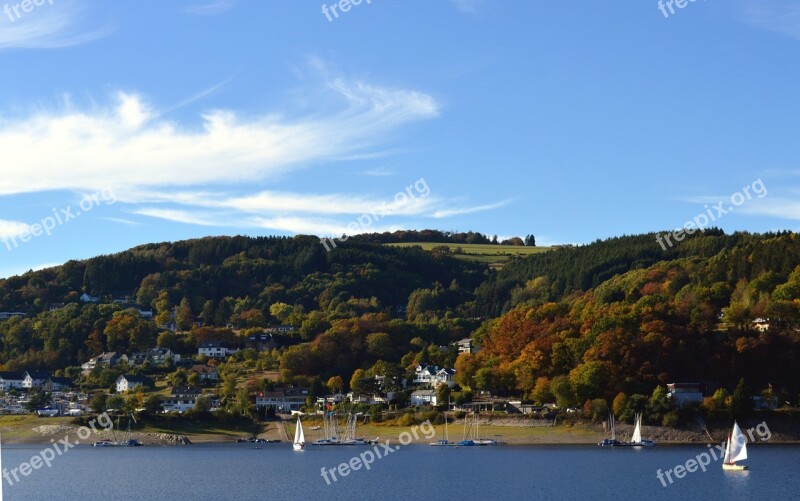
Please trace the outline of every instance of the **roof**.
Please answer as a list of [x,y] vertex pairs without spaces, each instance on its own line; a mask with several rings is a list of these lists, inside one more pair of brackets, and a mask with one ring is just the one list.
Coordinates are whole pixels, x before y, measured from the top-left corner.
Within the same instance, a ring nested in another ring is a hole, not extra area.
[[227,343],[220,341],[208,341],[200,344],[200,348],[215,348],[228,347]]
[[414,391],[411,395],[411,397],[418,396],[435,396],[435,391],[433,390],[416,390],[418,391]]
[[0,371],[0,379],[5,380],[24,380],[26,374],[22,372],[8,371]]
[[64,386],[73,386],[74,384],[73,380],[71,378],[61,377],[52,377],[48,380],[52,383],[58,384]]
[[26,377],[29,376],[33,379],[39,379],[44,380],[49,378],[50,377],[50,373],[46,371],[26,371]]
[[129,383],[147,385],[153,385],[153,380],[145,376],[127,375],[123,375],[117,380],[123,378]]
[[209,374],[217,372],[216,368],[212,366],[204,365],[194,365],[191,369],[192,371],[203,374]]
[[177,386],[172,388],[171,395],[200,395],[202,392],[201,388],[192,386]]

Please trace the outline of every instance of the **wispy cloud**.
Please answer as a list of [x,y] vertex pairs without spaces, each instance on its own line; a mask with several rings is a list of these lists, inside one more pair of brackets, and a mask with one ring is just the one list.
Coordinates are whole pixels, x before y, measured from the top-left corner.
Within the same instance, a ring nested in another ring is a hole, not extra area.
[[461,12],[469,14],[477,14],[479,5],[484,1],[482,0],[448,0]]
[[745,22],[754,26],[783,34],[791,37],[800,39],[800,4],[795,0],[749,0],[740,4],[741,17]]
[[82,2],[69,0],[62,0],[54,3],[45,2],[26,13],[19,8],[15,11],[16,2],[4,4],[2,13],[0,13],[0,49],[56,49],[89,43],[109,35],[116,29],[109,23],[99,27],[87,27],[86,16],[87,5]]
[[[307,103],[315,112],[263,111],[260,115],[220,109],[204,111],[196,124],[165,120],[165,112],[137,93],[119,91],[107,105],[82,108],[65,99],[66,104],[56,110],[41,110],[16,118],[0,118],[0,150],[6,163],[17,166],[0,177],[0,196],[62,190],[85,192],[111,189],[126,213],[188,225],[250,229],[267,229],[295,233],[343,234],[351,221],[365,214],[380,213],[381,226],[369,227],[370,231],[389,231],[426,218],[444,218],[490,210],[509,202],[463,208],[439,193],[396,198],[404,183],[382,193],[328,193],[268,190],[255,187],[295,176],[306,170],[330,168],[349,164],[342,158],[369,157],[377,151],[387,154],[383,145],[398,128],[439,116],[439,105],[433,97],[419,91],[384,87],[340,76],[330,76],[326,68],[320,92],[305,93],[316,98]],[[17,235],[21,228],[12,221],[0,225],[0,231]],[[190,98],[192,102],[223,86],[224,82]],[[141,223],[122,218],[105,218],[114,223],[133,225]],[[375,168],[367,175],[384,176],[391,173]]]
[[431,216],[435,218],[445,218],[476,213],[483,212],[500,208],[509,204],[512,200],[506,200],[500,202],[470,207],[454,208],[439,210],[435,211]]
[[28,225],[24,223],[16,221],[0,220],[0,238],[4,238],[15,237],[21,234],[29,229]]
[[746,204],[736,208],[736,212],[752,215],[773,217],[788,220],[800,220],[800,202],[793,200],[769,197],[767,197],[757,203],[750,204]]
[[0,195],[64,189],[90,190],[111,187],[137,188],[213,184],[226,185],[267,179],[343,155],[363,151],[385,138],[389,132],[406,124],[435,117],[439,107],[433,98],[420,92],[374,86],[361,82],[338,78],[329,82],[327,99],[338,100],[343,106],[325,116],[314,115],[289,118],[282,114],[266,113],[259,116],[244,116],[233,110],[210,110],[203,114],[200,127],[172,122],[159,118],[160,112],[137,93],[117,93],[114,105],[101,109],[79,110],[71,106],[59,111],[37,112],[19,119],[0,120],[0,147],[5,161],[18,167],[0,177]]
[[222,13],[231,9],[236,4],[236,0],[217,0],[209,3],[192,6],[185,9],[185,12],[194,15],[214,15]]
[[122,218],[108,217],[101,217],[100,219],[106,220],[111,222],[115,222],[121,224],[132,226],[140,226],[144,224],[139,222],[138,222],[127,219]]

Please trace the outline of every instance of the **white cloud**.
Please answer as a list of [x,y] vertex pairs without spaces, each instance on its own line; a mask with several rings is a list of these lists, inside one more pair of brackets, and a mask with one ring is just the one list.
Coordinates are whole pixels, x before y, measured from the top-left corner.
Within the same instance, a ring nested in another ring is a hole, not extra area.
[[104,37],[112,33],[114,29],[111,24],[98,28],[86,28],[83,20],[86,8],[85,3],[68,0],[60,0],[53,3],[47,2],[33,8],[31,12],[24,12],[19,6],[19,2],[4,3],[0,12],[0,49],[51,49],[68,47],[88,43]]
[[791,220],[800,220],[800,202],[785,199],[775,198],[763,198],[765,199],[746,203],[734,209],[738,213],[742,213],[750,215],[776,217],[777,218]]
[[214,15],[222,13],[231,9],[236,4],[236,0],[217,0],[209,3],[193,6],[186,8],[185,12],[195,15]]
[[741,4],[741,17],[745,22],[754,26],[783,34],[795,38],[800,38],[800,7],[796,0],[749,0]]
[[[210,110],[202,113],[199,123],[180,123],[163,118],[166,113],[135,92],[118,92],[110,105],[81,108],[66,100],[62,109],[40,111],[14,118],[0,116],[0,145],[4,165],[14,165],[0,176],[0,197],[28,193],[67,190],[78,192],[111,191],[124,212],[177,223],[211,227],[272,229],[294,233],[342,234],[350,224],[364,214],[380,214],[368,231],[389,231],[402,226],[398,218],[444,218],[498,208],[508,202],[464,208],[453,208],[450,201],[432,192],[425,182],[425,195],[412,178],[405,181],[419,191],[395,200],[395,194],[405,191],[405,182],[386,194],[332,193],[307,193],[257,189],[253,187],[313,168],[323,168],[344,163],[343,158],[370,157],[399,127],[438,116],[439,106],[431,96],[417,91],[380,87],[341,77],[325,79],[324,92],[308,105],[318,111],[311,115],[276,113],[246,114],[233,110]],[[105,218],[121,224],[136,224],[128,219]],[[18,227],[7,226],[6,232],[18,232]]]
[[512,202],[509,200],[489,204],[470,207],[458,208],[453,208],[438,210],[433,213],[431,217],[438,218],[445,218],[462,215],[466,215],[496,209],[507,205]]
[[5,164],[16,166],[0,179],[0,195],[60,189],[136,188],[212,184],[225,185],[268,179],[309,164],[364,150],[399,126],[437,116],[438,106],[433,98],[420,92],[382,88],[339,78],[329,83],[330,99],[338,98],[343,106],[326,116],[288,118],[273,113],[247,118],[232,110],[212,110],[203,114],[200,128],[159,119],[159,113],[138,94],[118,93],[115,106],[84,111],[71,108],[56,112],[40,112],[21,119],[0,119],[0,150]]
[[0,238],[4,238],[15,237],[20,235],[24,232],[29,230],[29,226],[24,223],[16,221],[0,220]]

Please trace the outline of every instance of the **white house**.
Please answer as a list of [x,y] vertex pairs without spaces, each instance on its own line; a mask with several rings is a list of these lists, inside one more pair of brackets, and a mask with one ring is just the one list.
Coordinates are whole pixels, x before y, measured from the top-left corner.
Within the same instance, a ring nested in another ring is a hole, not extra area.
[[83,293],[79,298],[81,302],[86,303],[95,303],[99,302],[99,297],[97,296],[92,296],[86,293]]
[[468,338],[463,338],[465,339],[460,340],[455,343],[458,349],[459,354],[473,354],[473,348],[472,339]]
[[428,405],[437,406],[437,401],[436,392],[433,390],[418,390],[413,392],[410,396],[411,404],[417,406]]
[[434,376],[432,382],[432,386],[436,387],[440,384],[446,384],[451,388],[456,385],[454,378],[455,370],[448,368],[443,368],[438,371]]
[[197,400],[202,395],[202,391],[199,387],[185,386],[177,386],[172,389],[170,397],[166,398],[162,404],[165,411],[170,412],[177,412],[181,413],[192,409],[196,406]]
[[0,391],[6,392],[12,389],[22,389],[25,377],[25,374],[21,372],[16,372],[2,371],[0,374]]
[[134,389],[138,386],[147,387],[153,387],[154,385],[153,381],[149,378],[144,376],[120,375],[116,381],[116,389],[117,393],[123,393]]
[[439,369],[437,366],[424,365],[417,365],[412,382],[413,384],[417,385],[421,385],[425,384],[430,385]]
[[13,318],[20,318],[25,316],[26,314],[22,312],[0,312],[0,320],[7,320]]
[[431,387],[435,387],[442,383],[444,383],[451,387],[455,386],[454,378],[455,370],[448,368],[439,368],[438,366],[428,365],[425,366],[417,365],[412,381],[413,385],[427,385]]
[[92,370],[99,366],[103,366],[112,367],[117,365],[122,362],[128,362],[128,357],[124,354],[120,354],[116,352],[105,352],[92,358],[80,367],[84,370]]
[[211,358],[224,358],[231,354],[238,352],[238,348],[231,348],[226,343],[217,341],[209,341],[201,344],[198,350],[198,354]]
[[23,388],[28,389],[37,388],[41,388],[44,384],[50,377],[50,373],[43,371],[26,371],[23,382]]
[[700,383],[673,383],[667,385],[668,391],[668,396],[676,401],[676,404],[681,407],[694,402],[701,403],[703,402],[703,395]]

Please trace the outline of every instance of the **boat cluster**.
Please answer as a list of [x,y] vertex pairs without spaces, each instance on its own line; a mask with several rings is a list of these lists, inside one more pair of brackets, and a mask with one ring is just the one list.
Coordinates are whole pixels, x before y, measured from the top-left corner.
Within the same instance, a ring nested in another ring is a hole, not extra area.
[[642,414],[636,414],[635,419],[635,426],[634,431],[629,441],[621,441],[616,439],[616,421],[614,416],[610,413],[608,423],[611,434],[611,438],[605,439],[597,445],[604,447],[651,447],[655,446],[655,442],[647,439],[643,439],[641,435]]

